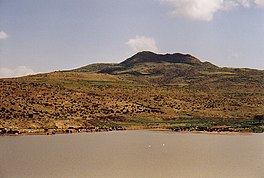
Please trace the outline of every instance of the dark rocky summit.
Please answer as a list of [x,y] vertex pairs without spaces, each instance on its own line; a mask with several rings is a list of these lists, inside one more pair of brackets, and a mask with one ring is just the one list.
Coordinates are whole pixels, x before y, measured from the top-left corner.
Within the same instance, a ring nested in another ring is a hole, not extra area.
[[175,53],[173,54],[156,54],[152,52],[146,51],[142,51],[144,52],[140,52],[131,57],[120,63],[120,65],[128,66],[132,66],[136,64],[145,63],[150,63],[148,62],[155,63],[160,63],[164,62],[173,63],[181,63],[195,65],[201,65],[202,63],[200,60],[188,54]]

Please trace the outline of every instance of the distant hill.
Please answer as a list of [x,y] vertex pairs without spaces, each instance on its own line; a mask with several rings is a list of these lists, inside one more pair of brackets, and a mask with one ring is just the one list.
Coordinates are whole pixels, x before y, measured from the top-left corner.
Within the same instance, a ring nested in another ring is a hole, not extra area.
[[156,54],[152,52],[147,51],[143,51],[138,53],[118,64],[109,64],[105,63],[101,64],[94,64],[88,65],[71,71],[80,72],[91,72],[108,74],[121,76],[129,79],[135,82],[146,84],[163,85],[196,85],[205,86],[211,84],[225,87],[226,85],[251,82],[262,83],[263,81],[264,72],[260,70],[240,68],[226,68],[228,67],[221,68],[209,62],[202,62],[195,57],[189,54],[173,53],[175,54]]
[[[177,64],[185,64],[193,66],[200,66],[204,64],[206,65],[210,65],[213,67],[217,67],[207,62],[203,63],[198,59],[188,54],[175,53],[173,54],[158,54],[148,51],[144,51],[138,53],[118,64],[113,63],[109,64],[105,63],[93,64],[82,67],[74,70],[74,71],[89,72],[95,72],[104,73],[117,74],[125,70],[131,69],[135,68],[140,65],[144,65],[149,63],[154,64],[152,65],[157,64],[161,65],[166,63]],[[149,66],[145,66],[146,68]]]

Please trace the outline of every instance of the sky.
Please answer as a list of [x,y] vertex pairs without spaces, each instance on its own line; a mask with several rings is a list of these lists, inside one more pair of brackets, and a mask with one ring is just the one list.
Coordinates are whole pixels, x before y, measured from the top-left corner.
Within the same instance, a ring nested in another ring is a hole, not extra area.
[[21,76],[31,74],[77,68],[92,63],[118,63],[140,51],[151,51],[162,54],[179,52],[192,55],[203,61],[208,61],[222,67],[232,67],[264,69],[264,0],[7,0],[6,0],[0,0],[0,78]]

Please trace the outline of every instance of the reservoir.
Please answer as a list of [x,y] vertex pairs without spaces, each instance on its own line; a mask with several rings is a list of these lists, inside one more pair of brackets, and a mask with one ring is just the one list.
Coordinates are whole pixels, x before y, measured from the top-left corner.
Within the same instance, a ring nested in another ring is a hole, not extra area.
[[205,134],[182,133],[153,131],[122,131],[114,132],[87,133],[45,136],[8,136],[0,137],[0,178],[39,178],[43,177],[54,178],[91,178],[161,178],[260,178],[264,178],[264,134],[236,135],[227,135]]

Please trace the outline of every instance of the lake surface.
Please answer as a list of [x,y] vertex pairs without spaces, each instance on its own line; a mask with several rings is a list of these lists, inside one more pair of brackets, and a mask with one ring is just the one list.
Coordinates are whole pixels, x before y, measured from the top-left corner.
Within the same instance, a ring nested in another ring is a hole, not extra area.
[[3,178],[15,177],[20,178],[52,177],[71,178],[75,177],[124,178],[146,177],[155,178],[219,178],[264,178],[264,135],[262,134],[228,136],[224,135],[192,134],[173,133],[169,132],[139,131],[121,131],[123,132],[91,133],[47,136],[38,136],[0,137],[0,177]]

